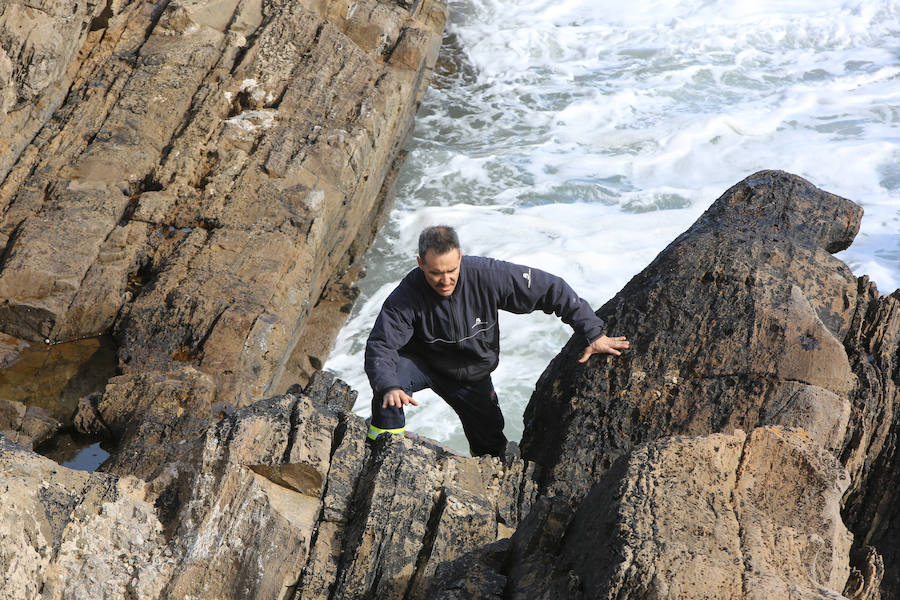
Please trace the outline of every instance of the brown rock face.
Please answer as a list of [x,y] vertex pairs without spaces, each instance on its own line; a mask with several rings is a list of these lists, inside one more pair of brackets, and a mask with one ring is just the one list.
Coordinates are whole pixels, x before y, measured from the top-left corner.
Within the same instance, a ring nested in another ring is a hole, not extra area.
[[104,20],[109,18],[107,3],[89,0],[76,0],[68,2],[46,2],[39,4],[11,0],[0,6],[0,129],[3,133],[0,144],[0,182],[7,176],[20,155],[63,102],[67,92],[67,72],[89,34],[103,27]]
[[320,373],[303,392],[295,390],[237,410],[215,424],[176,461],[165,464],[157,476],[146,481],[135,477],[72,471],[0,438],[0,508],[0,566],[6,575],[0,594],[23,599],[46,597],[183,598],[212,597],[225,599],[426,598],[437,565],[508,534],[528,511],[536,490],[532,477],[533,466],[516,459],[503,466],[496,459],[456,457],[430,443],[384,434],[370,448],[363,419],[346,412],[356,396],[346,385]]
[[[173,442],[192,438],[218,406],[243,406],[306,379],[324,359],[345,313],[335,309],[351,300],[343,274],[363,253],[387,215],[404,144],[437,57],[447,10],[441,0],[341,2],[254,0],[193,0],[44,2],[40,8],[15,0],[0,9],[0,235],[0,331],[29,340],[55,343],[111,331],[119,344],[119,372],[101,403],[83,404],[76,421],[91,429],[99,421],[130,424],[107,428],[125,437],[121,454],[146,465],[116,463],[121,472],[143,475],[172,455]],[[168,398],[173,421],[160,420],[161,408],[134,395],[150,386],[149,397]],[[147,453],[131,446],[166,439],[165,448]],[[146,410],[152,423],[138,427]]]
[[[18,57],[27,72],[13,74],[20,101],[47,104],[55,119],[33,114],[27,125],[37,132],[4,153],[0,229],[7,246],[0,281],[3,329],[23,338],[58,341],[107,331],[125,308],[121,334],[130,344],[171,355],[200,356],[209,340],[289,345],[299,321],[358,237],[367,241],[383,209],[384,193],[439,47],[445,8],[429,2],[410,6],[370,3],[380,19],[355,28],[350,8],[325,3],[229,2],[125,2],[101,6],[80,2],[73,19],[69,3],[53,3],[46,13],[13,2],[2,12],[4,32],[26,37],[24,47],[39,37],[21,24],[55,31],[46,44]],[[238,367],[240,347],[216,358]],[[141,278],[150,284],[139,291],[128,288],[142,266]],[[2,133],[17,131],[18,120],[7,116]],[[273,369],[283,352],[270,351]]]
[[524,456],[545,466],[541,489],[579,500],[612,463],[642,442],[673,434],[697,435],[740,428],[749,431],[762,424],[781,424],[806,428],[823,447],[840,448],[849,414],[848,397],[856,382],[841,341],[849,331],[856,307],[857,284],[849,268],[829,253],[847,247],[858,230],[862,210],[852,202],[822,191],[798,177],[780,172],[761,172],[730,188],[704,215],[598,311],[613,333],[630,337],[632,350],[619,359],[598,358],[581,367],[573,358],[576,344],[570,344],[543,374],[526,411],[522,446]]
[[900,290],[886,296],[879,295],[876,286],[865,277],[860,277],[857,311],[844,344],[858,382],[850,397],[854,413],[840,455],[852,476],[852,483],[845,498],[845,520],[856,537],[859,561],[855,566],[859,569],[858,577],[862,582],[871,562],[872,546],[883,556],[884,578],[880,593],[883,600],[900,599],[900,503],[896,497],[900,486],[900,466],[898,462],[897,441],[900,428]]
[[802,432],[773,428],[758,428],[748,436],[741,432],[687,438],[673,437],[642,445],[608,471],[591,490],[574,513],[564,501],[546,501],[528,517],[536,522],[524,524],[512,539],[512,563],[506,597],[517,598],[797,598],[836,598],[848,578],[851,537],[840,519],[840,498],[850,479],[835,458]]

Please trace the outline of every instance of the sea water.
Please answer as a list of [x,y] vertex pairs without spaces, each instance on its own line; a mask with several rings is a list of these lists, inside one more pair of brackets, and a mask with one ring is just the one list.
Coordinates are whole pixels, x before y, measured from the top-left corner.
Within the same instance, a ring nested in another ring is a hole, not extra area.
[[[803,176],[819,187],[860,203],[866,209],[860,233],[851,248],[837,255],[858,275],[867,274],[888,294],[900,283],[900,1],[633,0],[627,3],[592,0],[452,0],[440,71],[420,108],[391,218],[365,259],[367,276],[357,284],[362,293],[325,366],[360,392],[355,411],[368,416],[371,393],[363,368],[364,343],[383,300],[414,263],[417,234],[427,224],[448,224],[458,229],[464,253],[491,256],[548,270],[565,278],[596,309],[608,300],[729,187],[760,169],[781,169]],[[572,334],[557,318],[539,312],[528,316],[501,314],[501,363],[494,376],[510,440],[521,438],[522,414],[539,375]],[[421,405],[407,409],[407,427],[465,452],[468,447],[453,411],[429,391],[415,394]]]

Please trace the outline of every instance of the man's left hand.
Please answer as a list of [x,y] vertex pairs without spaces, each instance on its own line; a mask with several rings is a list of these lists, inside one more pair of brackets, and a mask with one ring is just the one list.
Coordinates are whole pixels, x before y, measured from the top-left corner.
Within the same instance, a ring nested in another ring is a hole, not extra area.
[[611,354],[617,356],[621,355],[621,350],[629,349],[630,345],[625,336],[614,337],[610,337],[603,335],[592,342],[586,347],[582,356],[578,361],[580,364],[586,362],[591,355],[599,353],[604,354]]

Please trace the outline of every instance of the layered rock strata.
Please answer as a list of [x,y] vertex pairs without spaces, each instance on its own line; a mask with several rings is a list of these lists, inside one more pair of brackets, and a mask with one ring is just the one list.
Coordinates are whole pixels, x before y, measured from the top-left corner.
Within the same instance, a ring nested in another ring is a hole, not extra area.
[[[0,7],[0,243],[0,330],[27,340],[54,343],[112,331],[119,344],[119,376],[93,410],[114,430],[123,417],[136,429],[156,429],[156,424],[138,425],[151,401],[126,394],[150,388],[151,396],[170,399],[177,417],[155,433],[169,441],[189,439],[223,407],[243,406],[306,378],[324,359],[346,303],[344,271],[364,252],[388,212],[404,143],[438,55],[447,10],[440,0],[406,1],[134,0],[27,3],[15,0]],[[145,476],[156,462],[124,465],[123,471]],[[137,461],[143,450],[123,451]],[[328,316],[313,317],[319,306]],[[105,411],[118,396],[123,402]]]
[[534,465],[457,456],[432,443],[383,435],[370,449],[363,420],[347,412],[356,395],[342,383],[320,374],[307,387],[239,409],[214,425],[178,461],[167,463],[153,480],[68,470],[0,437],[0,487],[7,490],[0,499],[0,568],[8,575],[2,590],[4,597],[31,598],[109,597],[114,598],[425,598],[437,565],[510,534],[528,511],[536,490],[532,477]]

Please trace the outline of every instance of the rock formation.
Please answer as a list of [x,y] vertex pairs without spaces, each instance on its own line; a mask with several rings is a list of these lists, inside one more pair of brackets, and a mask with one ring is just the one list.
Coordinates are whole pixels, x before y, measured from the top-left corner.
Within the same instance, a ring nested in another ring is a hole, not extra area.
[[[522,455],[543,465],[539,481],[542,496],[505,551],[481,559],[475,553],[459,560],[478,563],[489,583],[503,577],[503,597],[588,598],[814,597],[897,598],[896,544],[890,517],[896,514],[896,461],[893,441],[898,345],[897,294],[883,299],[865,277],[858,280],[831,253],[848,246],[859,227],[860,208],[785,172],[756,173],[728,191],[599,312],[613,332],[629,335],[633,349],[620,359],[598,358],[581,367],[576,361],[579,343],[571,341],[543,374],[527,410]],[[439,592],[459,585],[452,565],[439,575]]]
[[347,413],[356,396],[345,384],[319,373],[302,392],[298,389],[237,410],[214,425],[175,461],[166,463],[155,478],[144,480],[128,475],[72,471],[0,437],[0,565],[6,576],[1,595],[6,598],[176,598],[425,598],[437,565],[512,533],[534,498],[533,466],[514,459],[503,465],[497,459],[460,457],[426,441],[382,435],[371,448],[366,442],[366,425],[360,417]]
[[852,416],[841,450],[840,458],[852,475],[852,483],[845,498],[844,519],[856,537],[861,571],[873,560],[873,552],[867,547],[874,547],[882,557],[885,571],[881,594],[883,600],[900,599],[900,506],[896,492],[900,487],[900,465],[897,450],[898,431],[900,424],[900,290],[886,296],[879,295],[875,285],[864,276],[859,279],[856,313],[844,342],[857,383],[851,394]]
[[[585,367],[570,358],[577,344],[571,342],[542,376],[528,407],[522,443],[523,454],[543,465],[553,465],[542,477],[542,490],[580,498],[614,461],[640,443],[673,434],[704,434],[740,428],[748,432],[761,424],[780,424],[806,428],[825,448],[840,449],[850,411],[848,395],[856,382],[841,341],[849,330],[856,306],[857,282],[847,266],[830,254],[849,246],[858,229],[862,210],[850,201],[819,190],[802,179],[782,173],[766,172],[754,175],[730,189],[598,312],[612,331],[628,335],[633,349],[619,360],[597,359]],[[590,453],[579,451],[587,443],[596,450]]]
[[[850,481],[837,460],[804,433],[774,428],[758,428],[748,436],[741,432],[694,437],[668,437],[640,446],[615,464],[601,477],[574,511],[562,496],[542,496],[510,542],[504,598],[818,598],[834,598],[848,579],[851,538],[839,515],[841,493]],[[466,598],[439,592],[435,597]],[[441,572],[439,586],[447,582]]]
[[[341,323],[349,266],[363,254],[386,216],[405,141],[437,57],[447,10],[440,0],[407,1],[127,0],[28,3],[14,0],[0,7],[0,262],[0,330],[26,340],[55,343],[111,331],[119,345],[119,372],[99,404],[83,404],[80,422],[106,422],[119,442],[141,447],[119,452],[118,472],[147,476],[176,441],[192,438],[223,407],[243,406],[305,379],[321,364]],[[168,443],[144,453],[155,438]]]
[[613,332],[628,335],[633,349],[620,358],[597,357],[578,365],[574,340],[547,368],[527,409],[522,459],[463,458],[423,438],[382,436],[369,445],[362,419],[348,412],[355,393],[321,372],[299,387],[320,365],[351,298],[352,268],[384,219],[414,113],[435,65],[447,8],[439,1],[123,0],[29,3],[13,0],[0,8],[0,331],[0,365],[24,364],[24,341],[52,344],[106,333],[117,342],[116,372],[96,393],[77,395],[71,426],[117,443],[100,472],[72,472],[28,449],[61,427],[60,413],[13,398],[0,398],[0,596],[11,598],[631,598],[900,598],[897,430],[900,293],[882,297],[865,277],[858,279],[831,254],[849,245],[859,228],[860,207],[784,172],[759,172],[730,189],[599,312]]

